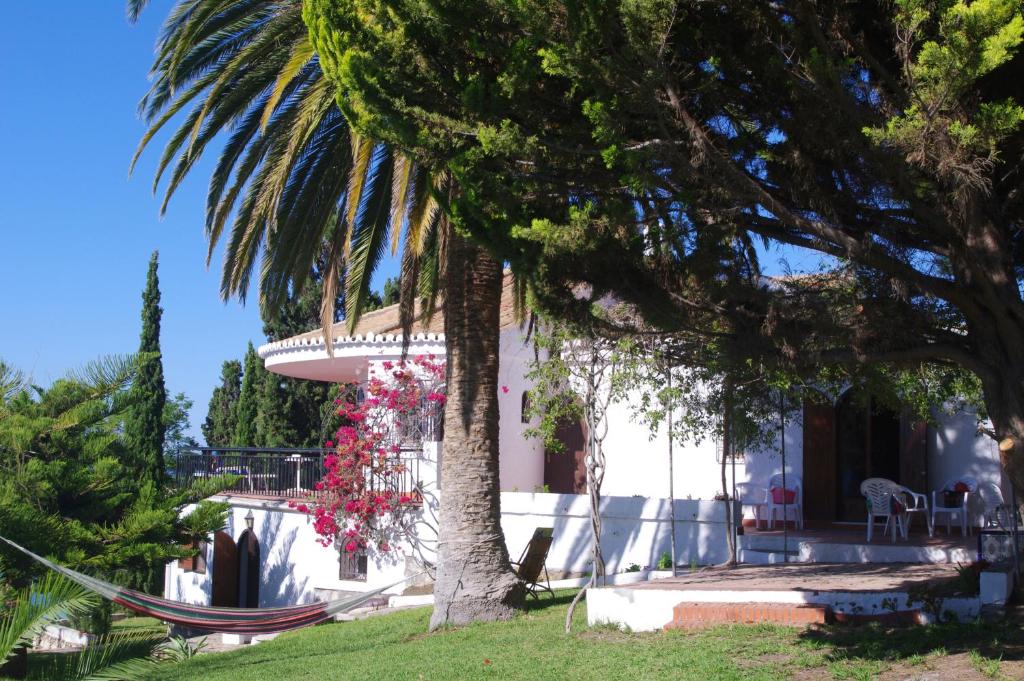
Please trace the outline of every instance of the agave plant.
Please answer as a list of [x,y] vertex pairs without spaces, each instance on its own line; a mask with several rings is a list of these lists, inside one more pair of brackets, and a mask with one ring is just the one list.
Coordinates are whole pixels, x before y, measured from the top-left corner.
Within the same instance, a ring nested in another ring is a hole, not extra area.
[[[175,122],[159,160],[153,183],[154,193],[166,177],[161,210],[165,209],[181,182],[215,140],[225,139],[208,187],[205,225],[208,239],[208,263],[218,243],[226,240],[221,282],[221,296],[245,299],[258,260],[260,304],[273,310],[286,300],[289,290],[300,291],[315,270],[323,277],[325,333],[334,319],[334,299],[342,275],[345,279],[345,317],[353,327],[368,299],[371,277],[389,244],[394,256],[404,236],[402,278],[408,314],[417,291],[430,307],[438,286],[439,236],[446,222],[438,200],[447,188],[447,175],[433,173],[397,151],[354,133],[341,113],[311,45],[301,14],[301,0],[181,0],[170,12],[157,43],[152,86],[140,103],[140,114],[148,124],[131,167],[161,129]],[[147,0],[129,1],[129,19],[136,19]]]

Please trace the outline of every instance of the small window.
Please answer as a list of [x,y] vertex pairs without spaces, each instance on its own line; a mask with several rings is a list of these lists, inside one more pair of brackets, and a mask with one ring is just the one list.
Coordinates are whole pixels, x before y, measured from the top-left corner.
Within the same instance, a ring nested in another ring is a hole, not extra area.
[[339,579],[344,580],[348,580],[365,581],[367,577],[367,570],[368,564],[367,557],[364,551],[349,552],[342,550],[339,556]]
[[530,423],[530,409],[531,407],[529,391],[523,391],[521,398],[521,423],[526,424]]
[[193,548],[194,545],[197,549],[197,554],[186,558],[182,558],[178,560],[178,568],[186,572],[191,572],[199,574],[206,574],[207,570],[207,542],[202,541],[197,544],[189,544],[184,548]]

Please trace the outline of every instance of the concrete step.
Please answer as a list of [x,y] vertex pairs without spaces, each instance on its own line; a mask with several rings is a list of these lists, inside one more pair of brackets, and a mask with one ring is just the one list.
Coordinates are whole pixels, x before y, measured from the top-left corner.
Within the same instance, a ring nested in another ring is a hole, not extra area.
[[949,564],[974,562],[977,552],[964,547],[933,545],[918,546],[902,544],[885,545],[877,544],[855,544],[820,542],[800,543],[799,562],[845,563],[932,563]]
[[747,564],[763,565],[772,564],[779,564],[790,562],[799,562],[799,552],[794,550],[789,551],[788,561],[786,559],[786,552],[761,549],[756,549],[740,548],[737,553],[737,557],[740,563]]
[[717,603],[683,602],[674,607],[672,620],[664,627],[668,629],[684,629],[723,624],[752,624],[767,623],[798,626],[808,626],[812,624],[823,624],[832,621],[832,611],[828,606],[812,604],[744,603]]
[[854,563],[934,563],[949,564],[973,562],[976,558],[976,551],[972,545],[961,542],[953,542],[946,544],[881,543],[863,543],[830,541],[826,538],[791,534],[785,544],[782,535],[749,533],[738,537],[738,556],[741,563],[766,564],[782,562],[784,547],[788,548],[791,562]]

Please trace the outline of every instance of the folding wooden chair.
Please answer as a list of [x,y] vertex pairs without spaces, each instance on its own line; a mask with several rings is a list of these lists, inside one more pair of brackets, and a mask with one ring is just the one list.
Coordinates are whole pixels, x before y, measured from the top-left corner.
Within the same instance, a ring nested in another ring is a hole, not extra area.
[[[526,583],[529,594],[539,599],[538,591],[546,591],[554,597],[546,567],[546,560],[553,538],[553,528],[537,528],[518,561],[513,561],[513,565],[517,566],[517,576]],[[544,578],[544,585],[539,582],[542,571]]]

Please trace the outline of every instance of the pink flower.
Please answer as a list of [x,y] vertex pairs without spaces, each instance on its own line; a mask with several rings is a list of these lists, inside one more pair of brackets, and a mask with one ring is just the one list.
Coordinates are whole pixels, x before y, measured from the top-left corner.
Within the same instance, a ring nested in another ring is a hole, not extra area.
[[345,544],[345,550],[349,552],[354,552],[358,549],[358,545],[355,541],[351,541]]
[[508,387],[503,385],[501,388],[502,392],[506,394],[509,392],[509,388]]

